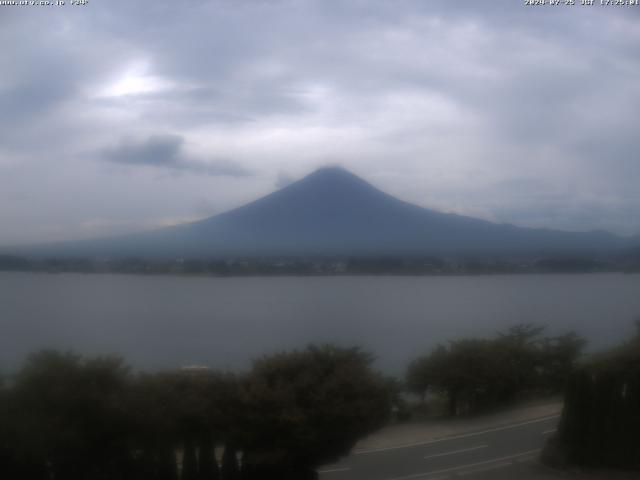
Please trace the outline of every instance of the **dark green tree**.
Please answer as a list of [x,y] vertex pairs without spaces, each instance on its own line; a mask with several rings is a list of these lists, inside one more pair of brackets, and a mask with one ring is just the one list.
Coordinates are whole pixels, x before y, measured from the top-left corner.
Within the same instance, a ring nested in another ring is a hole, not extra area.
[[31,357],[16,379],[9,408],[15,424],[14,451],[27,462],[31,470],[44,471],[48,477],[73,479],[113,478],[128,478],[132,473],[133,462],[128,445],[128,425],[124,399],[128,378],[128,370],[120,360],[105,358],[86,360],[74,355],[47,351]]
[[236,480],[240,478],[240,471],[237,459],[237,451],[232,444],[226,444],[224,450],[222,460],[222,468],[221,466],[222,478],[225,480]]
[[245,428],[247,434],[244,439],[245,461],[247,468],[260,473],[260,478],[313,478],[316,467],[347,454],[359,438],[381,427],[390,416],[390,397],[385,380],[371,369],[372,357],[358,349],[349,349],[332,346],[310,346],[306,350],[273,355],[256,361],[245,386],[246,417]]
[[174,387],[174,374],[144,374],[135,378],[129,390],[128,401],[128,410],[132,435],[132,448],[143,453],[138,459],[139,469],[149,478],[156,478],[164,480],[177,480],[178,476],[176,460],[176,450],[182,447],[178,421],[179,401],[178,395]]
[[573,332],[557,337],[540,338],[544,328],[530,324],[523,324],[511,328],[492,339],[463,339],[451,342],[446,346],[438,346],[432,353],[411,362],[406,372],[406,382],[408,389],[424,398],[427,391],[438,392],[446,396],[449,405],[448,410],[449,416],[491,409],[508,403],[525,394],[560,392],[566,379],[579,359],[585,342]]
[[540,347],[540,357],[539,380],[543,389],[550,392],[562,392],[570,375],[575,368],[579,360],[586,345],[586,340],[573,331],[556,337],[547,337],[542,340]]
[[218,480],[220,477],[219,469],[214,456],[214,447],[210,435],[205,435],[200,442],[200,448],[198,454],[198,464],[199,480]]
[[640,451],[638,440],[640,436],[640,327],[639,332],[634,339],[613,350],[597,355],[574,372],[571,376],[567,385],[564,408],[557,435],[551,440],[545,449],[544,458],[553,463],[622,468],[640,471]]
[[181,480],[199,480],[198,469],[198,462],[195,447],[193,441],[187,439],[184,444],[183,456],[182,465],[182,471]]
[[412,361],[407,369],[406,380],[407,389],[411,392],[421,397],[423,401],[429,389],[437,390],[436,389],[442,388],[442,376],[445,371],[445,362],[447,362],[448,354],[447,348],[439,344],[435,350],[426,356],[420,357]]

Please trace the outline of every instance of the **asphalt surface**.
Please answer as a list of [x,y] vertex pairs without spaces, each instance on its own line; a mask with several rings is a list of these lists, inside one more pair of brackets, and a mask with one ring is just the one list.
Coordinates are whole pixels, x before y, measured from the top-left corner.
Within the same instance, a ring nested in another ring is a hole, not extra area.
[[548,417],[522,422],[410,445],[359,451],[336,464],[324,467],[319,470],[321,480],[443,480],[451,478],[486,479],[510,479],[527,480],[553,478],[558,478],[539,464],[537,460],[546,439],[555,431],[559,418],[558,414]]

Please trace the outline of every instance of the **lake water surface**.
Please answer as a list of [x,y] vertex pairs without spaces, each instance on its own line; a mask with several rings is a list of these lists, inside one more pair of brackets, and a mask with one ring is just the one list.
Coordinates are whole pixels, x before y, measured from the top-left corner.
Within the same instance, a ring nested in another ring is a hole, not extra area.
[[0,273],[0,371],[14,371],[29,353],[42,348],[72,349],[81,353],[122,355],[133,367],[145,369],[169,368],[196,363],[224,369],[240,369],[248,367],[252,358],[278,350],[303,347],[310,342],[360,346],[377,355],[377,366],[388,373],[401,374],[411,358],[428,352],[436,343],[465,336],[487,336],[516,323],[535,322],[547,325],[552,334],[574,329],[589,340],[591,349],[607,347],[625,339],[633,330],[633,320],[640,317],[640,275],[606,274],[570,275],[516,275],[424,277],[274,277],[232,278],[90,274]]

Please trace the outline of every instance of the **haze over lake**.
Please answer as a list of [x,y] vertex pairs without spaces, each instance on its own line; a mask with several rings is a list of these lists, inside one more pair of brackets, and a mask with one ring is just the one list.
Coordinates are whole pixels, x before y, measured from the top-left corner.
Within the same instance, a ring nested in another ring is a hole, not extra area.
[[303,347],[310,342],[361,346],[378,356],[377,366],[387,373],[401,374],[411,358],[426,352],[437,343],[465,336],[488,335],[519,322],[536,322],[548,325],[550,335],[572,329],[589,339],[589,350],[606,347],[621,341],[633,331],[632,321],[640,315],[640,275],[609,274],[388,277],[263,277],[241,278],[68,274],[0,273],[0,330],[0,371],[14,371],[29,353],[42,348],[72,349],[80,353],[121,355],[137,369],[171,368],[195,363],[223,369],[242,369],[249,366],[252,358],[281,349]]

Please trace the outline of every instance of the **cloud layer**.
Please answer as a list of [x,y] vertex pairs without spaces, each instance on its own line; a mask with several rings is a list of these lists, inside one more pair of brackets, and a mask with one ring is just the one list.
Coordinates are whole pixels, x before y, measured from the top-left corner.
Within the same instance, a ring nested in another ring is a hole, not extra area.
[[178,135],[164,134],[155,134],[141,141],[123,139],[116,147],[104,149],[103,156],[108,161],[120,164],[135,166],[145,165],[154,167],[200,174],[219,176],[245,176],[250,174],[234,162],[217,160],[204,162],[189,157],[184,151],[184,137]]
[[640,232],[640,198],[636,185],[640,172],[637,114],[640,109],[640,55],[640,7],[526,7],[519,2],[496,0],[490,2],[317,0],[179,2],[114,0],[75,8],[0,7],[0,42],[11,47],[0,60],[0,244],[79,238],[103,232],[142,228],[206,215],[236,206],[327,163],[340,163],[389,192],[420,205],[524,225],[580,230],[607,229],[624,234]]

